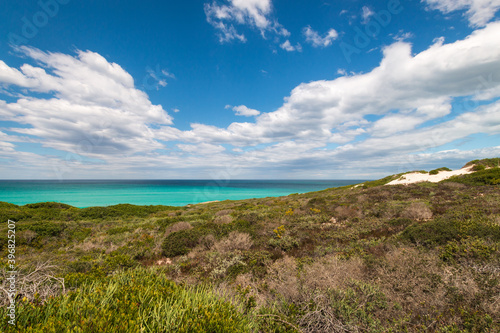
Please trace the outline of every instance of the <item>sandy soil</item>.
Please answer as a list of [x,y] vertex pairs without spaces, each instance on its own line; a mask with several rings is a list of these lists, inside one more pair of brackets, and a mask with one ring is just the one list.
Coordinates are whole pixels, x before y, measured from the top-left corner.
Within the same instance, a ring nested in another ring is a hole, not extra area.
[[453,176],[460,175],[469,174],[473,172],[472,170],[473,166],[468,167],[457,170],[451,171],[441,171],[436,175],[432,175],[420,173],[416,172],[403,175],[402,177],[396,180],[390,182],[385,185],[404,185],[421,182],[431,182],[435,183],[449,178]]

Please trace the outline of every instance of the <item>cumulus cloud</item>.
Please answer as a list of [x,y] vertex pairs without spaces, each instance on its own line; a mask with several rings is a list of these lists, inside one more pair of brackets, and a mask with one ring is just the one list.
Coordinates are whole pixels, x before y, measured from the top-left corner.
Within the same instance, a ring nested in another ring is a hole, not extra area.
[[291,44],[289,40],[287,40],[279,46],[281,47],[281,48],[289,52],[297,51],[301,52],[302,50],[302,46],[298,43],[294,46]]
[[307,42],[309,42],[312,46],[317,47],[326,47],[331,45],[333,41],[337,39],[338,38],[338,34],[336,30],[332,29],[329,30],[324,36],[325,37],[321,37],[318,32],[314,31],[310,26],[308,26],[303,29],[303,33],[305,37]]
[[47,53],[31,47],[22,47],[17,50],[40,65],[36,66],[25,64],[18,70],[2,63],[2,72],[7,74],[0,77],[0,83],[11,90],[23,88],[31,92],[45,93],[51,96],[46,98],[21,95],[15,103],[0,103],[0,119],[19,123],[28,126],[8,129],[14,132],[39,138],[43,146],[89,156],[98,156],[102,154],[128,154],[155,150],[163,146],[154,139],[152,129],[147,125],[153,123],[159,126],[172,125],[172,118],[158,105],[153,105],[145,93],[135,88],[133,77],[117,64],[109,62],[99,54],[88,51],[77,51],[76,57],[59,53]]
[[[426,50],[416,55],[412,54],[411,44],[404,42],[397,42],[384,49],[384,56],[379,66],[367,73],[341,77],[331,81],[323,80],[302,84],[295,88],[282,106],[274,112],[264,113],[257,117],[254,123],[234,123],[225,128],[219,128],[197,124],[191,130],[179,134],[187,140],[195,140],[217,143],[233,143],[237,145],[255,145],[287,140],[319,140],[325,142],[334,142],[342,133],[344,124],[354,121],[361,121],[370,115],[388,117],[365,129],[376,136],[410,130],[423,123],[446,116],[450,111],[450,103],[454,97],[469,96],[472,101],[500,96],[500,80],[498,70],[500,59],[500,44],[495,41],[500,32],[500,23],[491,23],[487,28],[473,32],[468,38],[447,45],[440,40]],[[398,122],[390,130],[389,124],[393,121]],[[487,80],[492,74],[496,77]]]
[[[256,116],[260,115],[261,112],[257,110],[249,108],[244,105],[239,105],[241,106],[236,106],[232,107],[232,110],[236,112],[234,113],[239,116],[243,116],[247,117]],[[231,106],[227,104],[226,109],[231,108]]]
[[471,26],[478,27],[485,26],[495,15],[500,8],[500,0],[421,0],[428,4],[429,8],[440,11],[446,14],[458,10],[466,10],[466,15]]
[[[0,158],[28,165],[26,172],[48,168],[54,162],[58,173],[95,175],[96,164],[76,158],[64,163],[57,158],[16,151],[15,143],[30,137],[45,146],[105,161],[106,168],[101,168],[101,175],[142,175],[166,177],[177,177],[184,174],[217,177],[217,170],[223,170],[232,177],[271,177],[309,175],[311,171],[331,177],[345,177],[344,169],[350,169],[349,177],[377,176],[377,172],[387,172],[388,164],[396,172],[419,168],[439,161],[440,166],[456,161],[499,155],[500,147],[454,151],[450,145],[478,133],[497,139],[500,134],[500,44],[496,42],[500,32],[500,22],[493,22],[464,39],[447,44],[444,39],[439,39],[424,51],[414,54],[410,42],[399,41],[384,48],[381,63],[370,72],[300,84],[286,97],[282,106],[271,112],[261,112],[242,105],[228,108],[240,115],[256,117],[242,122],[235,122],[224,128],[200,123],[191,124],[191,130],[181,130],[173,126],[171,117],[159,106],[152,105],[146,94],[134,88],[133,79],[126,71],[95,53],[79,51],[76,56],[46,53],[30,48],[21,49],[25,55],[37,62],[38,66],[24,65],[17,69],[4,65],[1,76],[4,88],[14,92],[41,92],[53,96],[43,98],[39,95],[21,96],[14,103],[0,102],[0,118],[29,126],[0,130]],[[459,102],[463,103],[455,113],[451,107]],[[12,173],[8,168],[0,166],[0,172]],[[10,133],[17,133],[25,137],[13,137]]]
[[208,23],[218,30],[219,41],[222,43],[237,40],[241,42],[246,42],[246,38],[244,34],[237,31],[235,24],[240,25],[246,25],[259,30],[264,38],[268,32],[281,36],[288,37],[290,34],[284,27],[271,17],[272,9],[272,5],[271,0],[226,0],[224,5],[216,1],[210,3],[206,3],[204,8]]

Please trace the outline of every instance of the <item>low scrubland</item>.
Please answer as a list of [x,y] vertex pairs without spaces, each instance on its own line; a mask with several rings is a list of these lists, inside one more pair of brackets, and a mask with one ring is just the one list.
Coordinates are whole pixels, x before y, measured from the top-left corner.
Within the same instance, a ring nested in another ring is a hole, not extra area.
[[[181,207],[123,205],[80,209],[59,203],[43,203],[20,206],[0,202],[0,219],[16,220],[16,259],[18,270],[15,326],[8,324],[6,288],[7,266],[7,237],[0,237],[2,299],[0,330],[7,332],[500,332],[500,170],[497,159],[472,161],[469,165],[479,166],[473,174],[454,177],[442,182],[389,186],[383,186],[400,175],[358,185],[284,197],[219,202]],[[2,223],[0,234],[7,235],[6,223]]]

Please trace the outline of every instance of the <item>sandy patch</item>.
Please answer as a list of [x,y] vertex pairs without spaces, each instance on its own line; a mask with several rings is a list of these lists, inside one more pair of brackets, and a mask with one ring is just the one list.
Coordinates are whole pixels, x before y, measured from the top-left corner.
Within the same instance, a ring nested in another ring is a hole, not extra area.
[[404,185],[416,183],[421,182],[429,182],[436,183],[449,178],[453,176],[469,174],[473,172],[472,170],[473,166],[468,166],[470,167],[465,167],[461,169],[452,171],[441,171],[436,175],[432,175],[415,172],[416,173],[410,173],[403,175],[398,179],[390,182],[385,185]]

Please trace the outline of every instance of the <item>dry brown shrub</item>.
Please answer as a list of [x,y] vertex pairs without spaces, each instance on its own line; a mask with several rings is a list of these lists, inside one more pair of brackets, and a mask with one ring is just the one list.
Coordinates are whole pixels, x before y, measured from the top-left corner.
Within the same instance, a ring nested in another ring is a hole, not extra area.
[[[447,291],[443,283],[442,270],[439,266],[440,260],[437,254],[433,253],[419,253],[419,251],[413,248],[398,248],[387,253],[386,258],[387,260],[385,264],[376,268],[376,274],[379,286],[389,300],[402,306],[403,313],[411,313],[414,319],[420,317],[434,317],[445,309],[447,305],[447,301],[445,297]],[[386,312],[387,319],[394,318],[402,314]]]
[[215,220],[214,218],[214,223],[221,224],[228,224],[232,222],[233,220],[233,218],[229,215],[223,215],[221,216],[216,216]]
[[445,189],[462,189],[466,187],[466,185],[460,183],[450,182],[444,182],[439,184],[439,187],[441,187]]
[[268,287],[274,294],[284,298],[289,301],[298,300],[300,296],[297,263],[293,257],[286,256],[270,264],[268,268],[267,283]]
[[193,228],[189,222],[178,222],[166,228],[165,235],[166,236],[167,236],[172,233],[184,230],[192,229]]
[[312,291],[342,288],[351,279],[361,280],[363,276],[363,262],[359,257],[354,257],[348,260],[342,260],[335,256],[332,255],[324,257],[310,265],[304,267],[303,282],[305,288]]
[[497,317],[499,313],[500,315],[500,293],[492,297],[492,300],[485,300],[482,302],[482,306],[485,310],[486,311],[491,314],[498,314],[496,315]]
[[[237,276],[234,282],[233,286],[239,286],[244,289],[250,287],[249,293],[246,297],[254,297],[256,302],[257,308],[268,305],[268,300],[264,293],[258,291],[262,289],[258,279],[254,279],[252,273],[247,273],[245,274],[241,274]],[[233,291],[234,293],[234,288]]]
[[367,201],[368,199],[369,201],[369,197],[368,196],[364,194],[361,194],[356,197],[358,203],[362,203]]
[[354,218],[358,218],[362,215],[360,210],[359,209],[348,206],[339,206],[335,209],[336,215],[337,217],[342,220],[346,220]]
[[215,216],[221,216],[228,215],[234,212],[233,211],[232,209],[225,209],[220,211],[219,211],[215,213]]
[[407,218],[419,221],[423,221],[431,219],[433,215],[432,211],[430,209],[425,203],[421,202],[413,202],[406,208],[404,210],[401,214],[403,218]]
[[213,249],[220,253],[224,253],[231,252],[237,250],[246,250],[250,249],[253,244],[251,237],[249,234],[233,231],[225,238],[217,242],[213,245]]
[[199,243],[203,248],[207,250],[211,249],[213,245],[214,245],[216,240],[214,236],[215,235],[209,234],[200,238]]
[[17,236],[20,242],[25,242],[26,244],[30,244],[32,240],[36,238],[38,235],[37,233],[31,230],[24,230],[17,233]]
[[[53,265],[49,262],[45,262],[43,263],[38,263],[33,267],[19,267],[15,276],[15,285],[17,293],[16,297],[21,299],[25,297],[28,301],[32,302],[36,299],[43,302],[49,298],[57,296],[65,292],[64,279],[57,276],[60,271],[59,267]],[[11,280],[6,280],[12,276],[6,269],[0,269],[0,290],[2,294],[5,294],[5,297],[0,298],[0,306],[5,306],[10,303],[8,290],[10,289]]]
[[76,250],[79,249],[85,252],[98,251],[105,251],[107,254],[115,250],[120,246],[110,241],[107,236],[101,235],[92,239],[88,238],[81,243],[76,244],[73,248]]
[[444,281],[450,286],[455,289],[456,293],[460,294],[463,300],[466,301],[472,302],[474,298],[481,290],[478,285],[472,270],[467,269],[464,267],[450,267],[452,266],[444,268],[442,275]]

